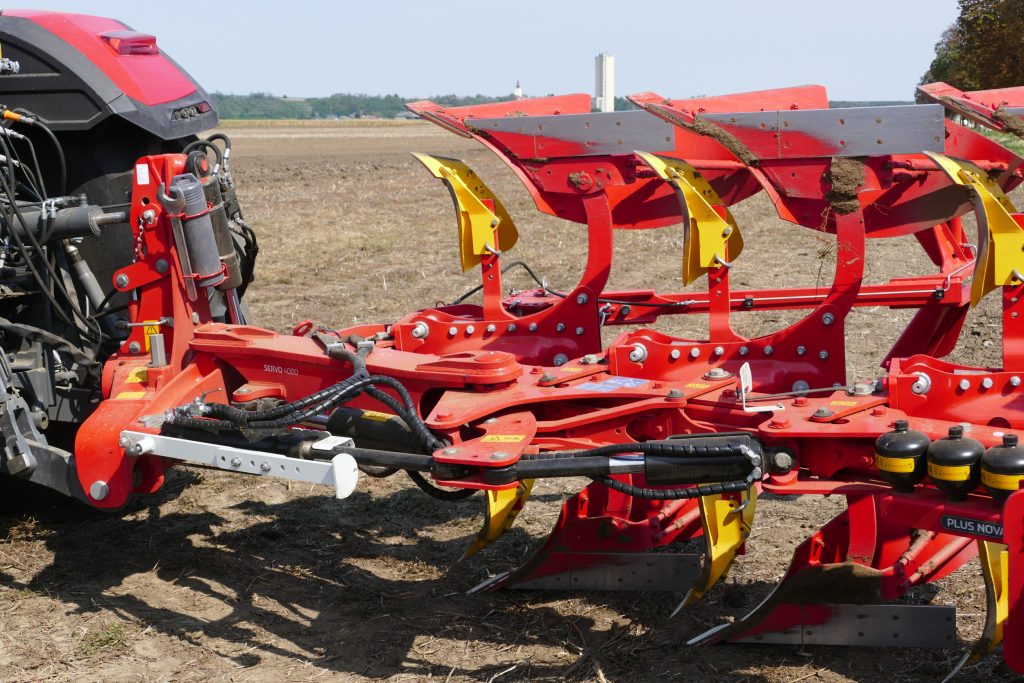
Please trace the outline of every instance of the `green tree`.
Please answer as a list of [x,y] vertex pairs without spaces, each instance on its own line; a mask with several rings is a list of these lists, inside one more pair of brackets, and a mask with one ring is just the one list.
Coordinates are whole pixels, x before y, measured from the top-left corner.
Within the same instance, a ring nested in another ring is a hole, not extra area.
[[959,0],[960,13],[955,23],[944,32],[935,48],[935,58],[921,80],[922,84],[937,81],[943,81],[964,90],[988,89],[1024,85],[1024,0]]

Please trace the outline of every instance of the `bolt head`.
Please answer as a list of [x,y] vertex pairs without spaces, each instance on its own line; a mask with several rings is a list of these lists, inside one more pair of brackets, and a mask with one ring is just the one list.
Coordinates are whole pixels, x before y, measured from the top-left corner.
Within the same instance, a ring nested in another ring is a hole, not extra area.
[[675,360],[681,357],[681,352],[677,349],[673,349],[669,354],[671,359]]
[[963,391],[970,389],[970,381],[966,379],[962,379],[958,384],[958,388]]
[[493,333],[496,331],[496,327],[494,324],[490,324],[485,327],[487,333]]
[[260,464],[260,470],[265,473],[270,472],[271,468],[270,464],[266,462],[264,462]]
[[475,331],[475,327],[472,325],[470,325],[466,327],[465,332],[467,335],[473,335]]
[[131,440],[126,436],[120,436],[118,443],[121,448],[128,448],[131,444]]
[[724,355],[725,351],[724,347],[720,346],[716,346],[713,351],[714,355],[719,356]]
[[234,467],[240,467],[242,463],[241,459],[237,457],[234,457],[230,462],[230,464]]
[[576,300],[577,304],[582,305],[586,304],[588,302],[588,298],[586,294],[581,293],[577,296]]
[[89,494],[95,500],[103,500],[109,495],[109,488],[106,482],[101,480],[97,480],[90,485]]
[[163,259],[158,259],[155,264],[155,268],[158,273],[163,274],[169,271],[169,264],[167,260]]
[[138,342],[134,341],[129,344],[129,352],[132,354],[138,354],[141,350],[141,346]]
[[801,345],[796,348],[796,352],[798,356],[801,356],[806,354],[807,353],[807,349],[805,346]]
[[1022,381],[1019,376],[1012,376],[1009,382],[1011,386],[1015,388],[1020,386]]
[[991,389],[994,384],[993,380],[989,377],[984,377],[981,383],[982,388],[987,389]]
[[820,407],[814,412],[813,416],[819,418],[825,418],[830,417],[834,415],[833,411],[825,407]]
[[123,288],[128,286],[129,282],[128,276],[124,274],[120,274],[115,278],[115,283],[119,288]]
[[764,347],[763,351],[764,355],[769,356],[773,354],[774,350],[773,346],[769,345]]
[[822,317],[823,324],[828,325],[832,325],[835,320],[835,316],[831,313],[825,313]]
[[700,350],[696,347],[695,347],[690,350],[689,354],[690,358],[694,359],[698,358],[700,354]]
[[561,366],[568,362],[568,358],[567,355],[560,353],[555,356],[553,360],[555,366]]
[[565,326],[566,327],[564,323],[558,323],[556,326],[556,330],[557,332],[561,332],[565,330]]
[[458,332],[458,328],[455,326],[451,326],[448,331],[449,336],[455,336]]
[[577,336],[581,336],[583,335],[585,331],[583,327],[578,327],[574,330]]
[[738,351],[739,351],[739,355],[744,356],[748,355],[750,349],[746,346],[741,346]]
[[530,323],[527,329],[531,332],[536,332],[538,328],[538,327],[537,323]]
[[507,331],[511,333],[516,331],[517,327],[514,323],[511,323],[507,325]]
[[818,356],[820,360],[827,360],[829,357],[829,352],[825,350],[823,350],[819,352]]

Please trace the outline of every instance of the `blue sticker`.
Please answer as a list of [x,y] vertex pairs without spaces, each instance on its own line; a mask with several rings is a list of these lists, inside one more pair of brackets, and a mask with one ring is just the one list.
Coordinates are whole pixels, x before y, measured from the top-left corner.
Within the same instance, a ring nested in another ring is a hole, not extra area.
[[578,385],[576,388],[586,391],[602,393],[609,393],[621,388],[634,389],[642,386],[648,383],[648,380],[636,378],[622,377],[614,377],[598,382],[588,382]]

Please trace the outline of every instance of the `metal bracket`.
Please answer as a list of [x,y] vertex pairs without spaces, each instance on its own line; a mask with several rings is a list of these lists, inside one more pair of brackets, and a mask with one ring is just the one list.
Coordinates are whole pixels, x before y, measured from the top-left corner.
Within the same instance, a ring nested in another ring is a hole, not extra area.
[[[352,456],[344,452],[334,454],[331,461],[305,460],[272,453],[125,430],[121,432],[120,436],[127,452],[133,456],[151,454],[170,459],[217,468],[223,470],[262,476],[269,476],[330,486],[334,488],[337,500],[344,499],[353,493],[358,480],[358,470],[356,462]],[[351,438],[328,435],[323,439],[313,444],[311,450],[332,453],[335,449],[355,446]]]

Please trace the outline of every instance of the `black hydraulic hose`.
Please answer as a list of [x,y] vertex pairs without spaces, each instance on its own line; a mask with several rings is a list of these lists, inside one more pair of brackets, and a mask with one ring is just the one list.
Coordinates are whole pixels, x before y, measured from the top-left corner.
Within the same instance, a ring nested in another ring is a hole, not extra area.
[[739,481],[700,485],[689,488],[673,489],[655,489],[636,486],[607,477],[591,477],[596,481],[611,489],[618,491],[632,497],[650,500],[671,500],[688,499],[710,495],[715,495],[724,493],[745,491],[755,484],[756,478],[749,475],[746,479]]
[[29,125],[42,131],[51,141],[57,154],[60,173],[60,182],[58,188],[58,196],[66,195],[67,173],[67,165],[63,147],[53,132],[40,117],[29,111],[21,108],[13,109],[15,113],[25,116],[21,120]]
[[223,153],[219,147],[211,142],[210,139],[198,139],[189,144],[183,149],[182,154],[187,155],[191,152],[201,147],[204,147],[213,151],[216,158],[216,162],[219,167],[223,162]]

